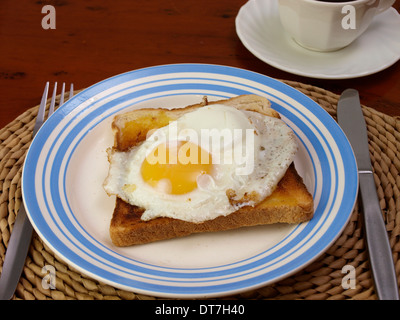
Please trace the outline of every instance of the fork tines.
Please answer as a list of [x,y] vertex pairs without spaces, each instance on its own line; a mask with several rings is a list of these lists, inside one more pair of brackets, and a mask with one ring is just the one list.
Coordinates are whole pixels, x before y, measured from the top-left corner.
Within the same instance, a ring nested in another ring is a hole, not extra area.
[[[34,135],[43,123],[44,119],[46,106],[49,89],[49,82],[46,82],[45,88],[42,97],[37,117],[37,120],[34,127]],[[48,113],[48,117],[50,117],[53,113],[55,109],[56,98],[57,88],[57,82],[55,82],[51,100]],[[62,84],[62,89],[59,101],[59,107],[64,103],[65,87],[65,83]],[[71,84],[70,89],[68,100],[69,99],[73,96],[74,89],[73,88],[73,84]]]

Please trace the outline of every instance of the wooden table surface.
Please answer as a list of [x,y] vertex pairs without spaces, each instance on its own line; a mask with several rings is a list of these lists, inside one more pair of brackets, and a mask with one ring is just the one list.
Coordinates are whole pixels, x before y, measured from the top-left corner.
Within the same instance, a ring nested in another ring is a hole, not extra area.
[[[175,63],[206,63],[227,65],[246,69],[277,78],[297,81],[320,87],[338,94],[350,86],[359,90],[362,103],[390,115],[400,116],[400,62],[376,74],[360,78],[345,80],[325,80],[303,77],[285,72],[268,65],[254,56],[242,45],[235,31],[235,18],[241,6],[245,4],[247,0],[219,0],[215,1],[181,0],[91,0],[87,1],[69,0],[30,1],[1,0],[0,7],[0,128],[12,121],[20,114],[39,103],[44,87],[45,81],[73,82],[76,89],[84,88],[104,79],[127,71],[155,65]],[[48,4],[53,5],[56,11],[56,29],[42,29],[42,20],[46,14],[42,13],[42,7]],[[400,1],[393,5],[400,13]]]

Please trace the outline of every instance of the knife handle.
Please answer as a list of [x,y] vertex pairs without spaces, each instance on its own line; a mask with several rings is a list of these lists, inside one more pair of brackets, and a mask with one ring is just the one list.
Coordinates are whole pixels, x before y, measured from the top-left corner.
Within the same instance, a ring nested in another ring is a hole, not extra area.
[[367,244],[371,266],[373,276],[377,293],[379,299],[386,300],[399,300],[399,291],[392,253],[390,245],[377,194],[374,180],[372,172],[365,172],[359,174],[359,180],[360,192],[364,216],[364,221],[366,233]]

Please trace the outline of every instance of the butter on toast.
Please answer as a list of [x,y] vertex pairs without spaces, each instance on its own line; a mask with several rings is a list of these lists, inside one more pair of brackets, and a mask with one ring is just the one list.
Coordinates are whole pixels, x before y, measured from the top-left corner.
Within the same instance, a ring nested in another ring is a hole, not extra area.
[[[146,221],[140,220],[144,209],[130,204],[117,197],[115,207],[110,225],[110,237],[115,246],[128,246],[185,236],[195,233],[220,231],[264,224],[283,223],[300,223],[310,220],[313,215],[313,200],[296,170],[294,164],[291,164],[287,171],[271,195],[255,206],[245,206],[226,216],[222,216],[200,223],[193,223],[177,219],[162,217]],[[255,111],[270,116],[279,118],[279,114],[270,107],[270,102],[265,98],[254,95],[244,95],[229,99],[212,102],[205,100],[201,103],[184,108],[170,109],[139,109],[116,116],[112,124],[115,139],[113,148],[117,151],[125,151],[137,145],[146,139],[146,135],[149,130],[160,128],[181,117],[184,113],[192,111],[205,105],[217,103],[236,107],[238,109]]]

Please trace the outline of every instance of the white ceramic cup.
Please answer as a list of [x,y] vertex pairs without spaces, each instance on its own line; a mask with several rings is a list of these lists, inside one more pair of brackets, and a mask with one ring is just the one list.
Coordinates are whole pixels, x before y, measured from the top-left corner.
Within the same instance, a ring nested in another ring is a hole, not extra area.
[[284,28],[298,44],[308,49],[319,51],[332,51],[340,49],[347,46],[360,36],[369,26],[374,16],[386,10],[392,6],[395,0],[358,0],[338,2],[331,2],[320,0],[279,0],[279,12],[281,22]]

